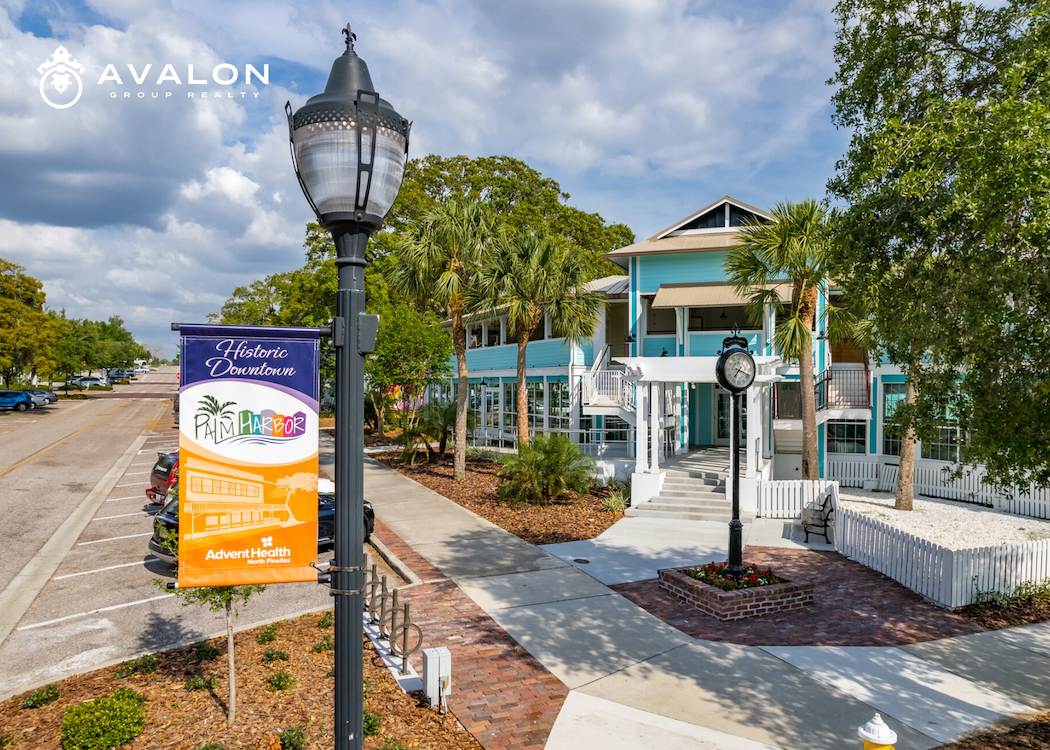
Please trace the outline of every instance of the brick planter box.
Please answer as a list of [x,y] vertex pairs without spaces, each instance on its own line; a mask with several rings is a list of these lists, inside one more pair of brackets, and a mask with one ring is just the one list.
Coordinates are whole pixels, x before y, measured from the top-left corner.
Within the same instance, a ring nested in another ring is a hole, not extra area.
[[671,593],[705,613],[723,621],[753,617],[802,608],[814,600],[814,584],[810,582],[792,582],[728,591],[703,583],[684,573],[695,565],[688,568],[658,570],[660,588]]

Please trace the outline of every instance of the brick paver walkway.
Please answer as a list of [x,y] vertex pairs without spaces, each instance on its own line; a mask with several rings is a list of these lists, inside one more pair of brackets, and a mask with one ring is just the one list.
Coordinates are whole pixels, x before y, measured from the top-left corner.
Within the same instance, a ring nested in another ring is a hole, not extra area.
[[[453,690],[449,698],[449,706],[455,716],[487,750],[539,750],[543,748],[569,691],[567,687],[537,661],[438,569],[377,520],[373,534],[424,582],[399,589],[399,601],[411,604],[412,620],[418,623],[424,635],[423,648],[443,646],[450,649],[453,666]],[[421,673],[422,655],[418,653],[410,658],[414,668]]]
[[801,610],[751,619],[723,622],[706,615],[659,588],[657,579],[609,586],[665,622],[695,638],[754,646],[888,646],[909,644],[980,632],[983,628],[961,617],[927,603],[920,596],[881,574],[834,552],[758,547],[747,547],[744,552],[744,563],[772,567],[777,574],[789,580],[809,579],[816,583],[814,605]]

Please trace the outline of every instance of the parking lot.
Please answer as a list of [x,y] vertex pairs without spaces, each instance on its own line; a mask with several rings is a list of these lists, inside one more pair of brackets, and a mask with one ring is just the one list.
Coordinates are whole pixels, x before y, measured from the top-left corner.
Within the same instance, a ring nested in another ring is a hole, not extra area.
[[[148,503],[145,492],[157,453],[177,448],[178,438],[169,401],[143,398],[109,399],[59,403],[54,412],[0,413],[0,429],[23,440],[4,439],[0,450],[0,512],[13,521],[0,530],[0,541],[8,552],[0,560],[0,637],[8,633],[0,646],[0,698],[74,672],[84,671],[140,653],[196,640],[224,631],[222,614],[182,607],[176,596],[153,582],[173,580],[173,569],[147,553],[147,543],[152,531],[152,516],[160,507]],[[241,613],[238,626],[331,606],[327,589],[314,583],[273,585]],[[79,533],[66,533],[79,512],[82,516]],[[318,556],[322,566],[332,557],[329,551]],[[153,383],[157,387],[174,388],[167,383]]]

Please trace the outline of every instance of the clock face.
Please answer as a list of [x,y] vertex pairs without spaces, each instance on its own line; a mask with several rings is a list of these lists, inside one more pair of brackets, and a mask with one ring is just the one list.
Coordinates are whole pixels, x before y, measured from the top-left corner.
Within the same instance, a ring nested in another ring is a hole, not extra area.
[[730,353],[725,362],[724,369],[724,375],[729,384],[740,391],[747,388],[755,378],[755,365],[753,359],[744,351]]

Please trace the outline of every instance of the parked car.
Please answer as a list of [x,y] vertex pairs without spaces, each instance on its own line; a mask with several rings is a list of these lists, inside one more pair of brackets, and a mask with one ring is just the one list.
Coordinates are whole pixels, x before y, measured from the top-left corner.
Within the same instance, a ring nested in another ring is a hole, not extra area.
[[[148,543],[149,552],[162,561],[172,565],[177,564],[177,554],[172,552],[165,544],[165,537],[173,533],[177,534],[179,519],[179,502],[177,497],[173,497],[156,515],[154,521],[154,532]],[[318,483],[318,548],[334,543],[334,519],[335,489],[334,484],[329,480],[320,479]],[[374,528],[374,512],[370,503],[365,501],[363,505],[364,513],[364,539],[367,543]]]
[[152,504],[164,504],[167,499],[168,492],[177,480],[179,461],[179,449],[172,452],[158,452],[158,459],[151,471],[150,478],[150,487],[144,492]]
[[27,393],[21,391],[0,391],[0,408],[12,409],[22,412],[35,407],[30,397]]
[[57,393],[48,390],[40,389],[25,389],[24,392],[28,394],[38,396],[45,400],[49,404],[57,402],[58,398]]
[[139,366],[134,369],[134,373],[148,373],[152,371],[150,367],[144,366]]
[[106,377],[83,376],[74,379],[69,382],[69,384],[83,388],[87,388],[93,385],[106,386],[112,385]]
[[109,380],[128,379],[134,377],[135,371],[131,369],[122,369],[120,370],[113,370],[108,373]]
[[28,395],[32,402],[32,408],[36,409],[35,408],[48,405],[48,401],[41,396],[31,393],[27,391],[22,391]]

